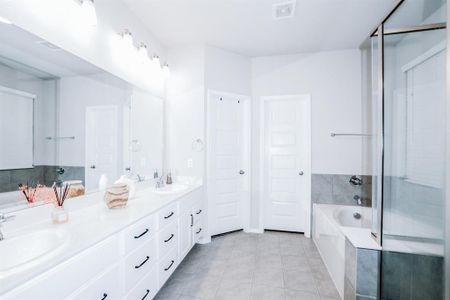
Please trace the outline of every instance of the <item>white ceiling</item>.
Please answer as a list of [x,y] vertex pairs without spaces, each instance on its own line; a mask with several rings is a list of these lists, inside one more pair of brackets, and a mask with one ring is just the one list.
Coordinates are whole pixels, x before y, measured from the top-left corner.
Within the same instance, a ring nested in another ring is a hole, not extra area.
[[167,47],[196,43],[205,44],[222,48],[248,56],[259,56],[287,54],[351,48],[357,48],[378,23],[396,0],[297,0],[294,18],[274,21],[272,17],[272,5],[283,0],[120,0],[126,3],[156,37]]

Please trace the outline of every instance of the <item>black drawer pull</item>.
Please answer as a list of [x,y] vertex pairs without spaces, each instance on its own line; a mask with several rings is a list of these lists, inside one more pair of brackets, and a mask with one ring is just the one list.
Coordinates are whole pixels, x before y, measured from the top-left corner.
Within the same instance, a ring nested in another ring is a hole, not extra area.
[[164,217],[164,219],[167,219],[173,216],[174,214],[174,212],[171,212],[169,215]]
[[202,231],[202,228],[201,228],[195,233],[198,234]]
[[164,240],[165,243],[169,242],[174,236],[174,234],[170,234],[172,235],[166,240]]
[[104,293],[102,298],[100,299],[103,300],[104,300],[109,296],[105,293]]
[[201,209],[195,214],[199,215],[202,211]]
[[140,264],[136,266],[135,265],[135,269],[137,269],[141,267],[149,260],[149,256],[146,256],[146,259]]
[[171,268],[174,263],[174,260],[172,260],[170,265],[166,268],[163,270],[167,271]]
[[143,236],[149,232],[149,229],[146,229],[144,232],[137,236],[134,236],[135,239],[138,239]]
[[148,289],[147,288],[146,293],[142,299],[140,300],[144,300],[149,294],[150,290]]

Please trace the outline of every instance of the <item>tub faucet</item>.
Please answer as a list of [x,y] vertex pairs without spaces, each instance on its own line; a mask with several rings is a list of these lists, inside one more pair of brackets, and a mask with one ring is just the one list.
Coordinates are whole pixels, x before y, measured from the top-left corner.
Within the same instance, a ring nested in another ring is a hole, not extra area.
[[4,237],[1,231],[1,225],[5,222],[7,222],[13,220],[15,217],[15,215],[5,216],[5,215],[0,213],[0,241],[4,240]]
[[357,205],[362,206],[362,200],[360,196],[358,195],[354,195],[353,200],[355,200],[357,203]]

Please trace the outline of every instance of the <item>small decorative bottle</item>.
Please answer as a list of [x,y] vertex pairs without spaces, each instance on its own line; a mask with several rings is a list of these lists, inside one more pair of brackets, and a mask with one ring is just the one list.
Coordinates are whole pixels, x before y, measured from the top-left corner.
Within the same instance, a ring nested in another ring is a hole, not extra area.
[[68,212],[61,206],[55,206],[53,209],[52,214],[51,212],[52,222],[55,224],[62,224],[68,222],[69,216],[68,217]]

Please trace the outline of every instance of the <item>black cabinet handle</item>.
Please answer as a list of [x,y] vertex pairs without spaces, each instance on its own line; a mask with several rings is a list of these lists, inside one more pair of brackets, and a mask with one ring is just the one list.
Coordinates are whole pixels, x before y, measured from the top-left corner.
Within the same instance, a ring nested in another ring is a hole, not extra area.
[[201,209],[195,214],[199,215],[202,211]]
[[104,300],[109,296],[105,293],[104,293],[102,298],[100,299],[103,300]]
[[144,300],[149,294],[150,290],[148,289],[147,288],[146,293],[142,299],[140,300]]
[[135,269],[139,269],[141,267],[149,260],[149,256],[146,256],[146,259],[140,264],[136,266],[135,265]]
[[138,239],[143,236],[149,232],[149,229],[146,229],[144,232],[137,236],[134,236],[135,239]]
[[193,227],[194,223],[194,219],[193,214],[190,214],[191,218],[191,225],[189,226]]
[[167,271],[171,268],[174,263],[174,260],[172,260],[170,265],[166,268],[163,270]]
[[198,234],[202,231],[202,228],[201,228],[195,233]]
[[164,219],[167,219],[173,216],[174,214],[174,212],[171,212],[169,215],[164,217]]
[[174,234],[170,234],[172,235],[166,240],[164,240],[165,243],[169,242],[174,236]]

